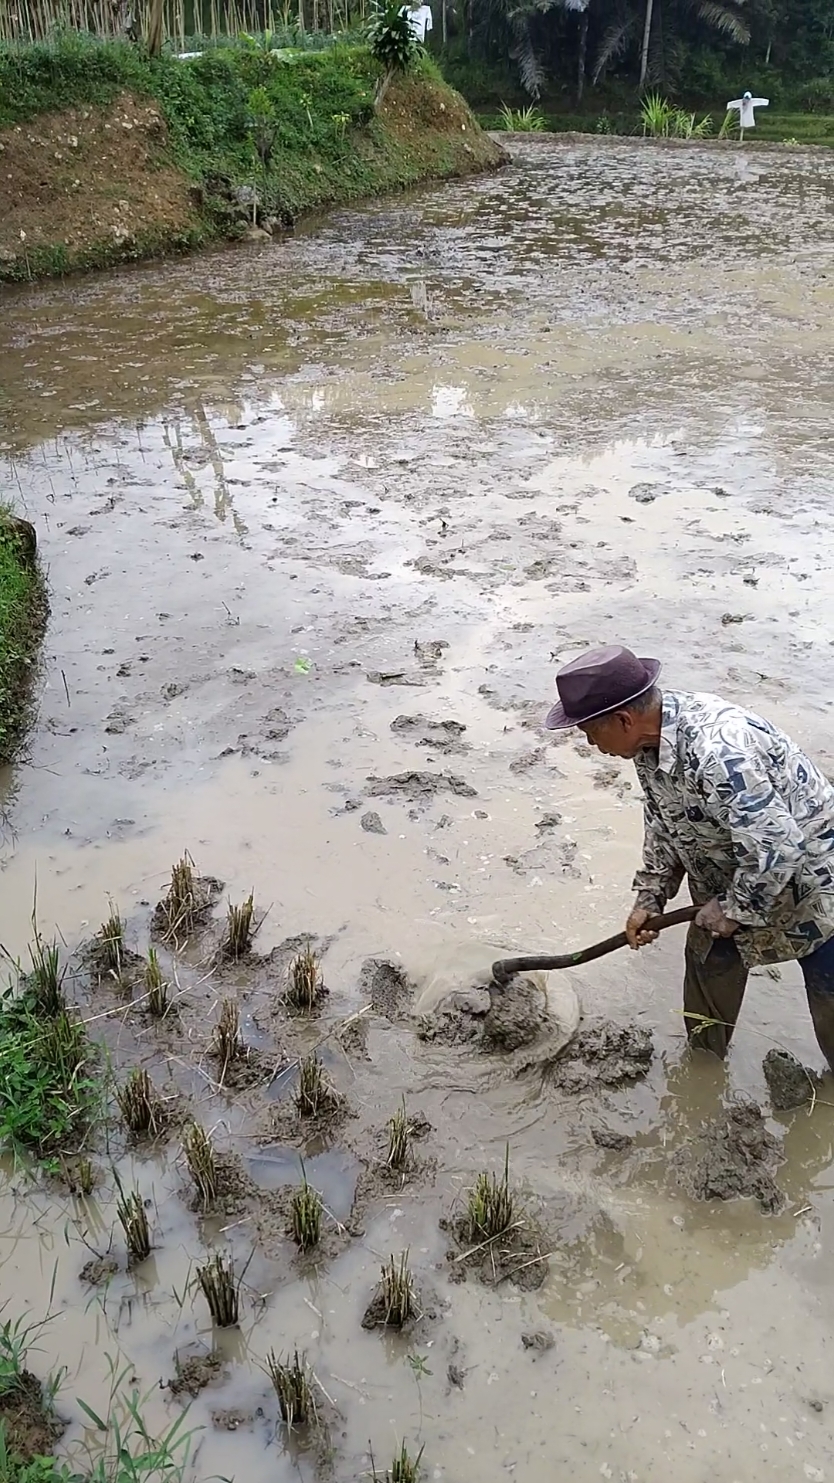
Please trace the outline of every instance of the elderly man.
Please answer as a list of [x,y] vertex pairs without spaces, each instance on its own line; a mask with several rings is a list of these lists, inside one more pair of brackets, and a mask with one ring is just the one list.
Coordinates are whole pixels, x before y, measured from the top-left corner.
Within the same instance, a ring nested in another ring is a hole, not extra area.
[[759,716],[709,694],[660,689],[660,663],[618,646],[589,652],[559,671],[556,681],[559,699],[545,719],[548,729],[579,728],[593,746],[606,755],[634,760],[644,799],[643,863],[635,878],[636,901],[625,927],[629,943],[636,950],[657,937],[646,925],[676,895],[686,875],[693,903],[701,907],[688,933],[685,952],[684,1009],[690,1041],[725,1057],[740,1009],[750,966],[799,959],[817,1042],[834,1071],[834,789],[813,762],[785,734]]

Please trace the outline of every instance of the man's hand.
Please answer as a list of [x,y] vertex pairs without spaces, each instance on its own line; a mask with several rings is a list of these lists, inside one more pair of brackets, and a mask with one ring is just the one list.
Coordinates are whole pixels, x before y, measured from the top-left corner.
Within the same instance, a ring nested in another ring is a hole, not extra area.
[[631,948],[636,950],[656,939],[658,935],[657,931],[646,930],[645,925],[653,914],[649,911],[640,907],[634,907],[627,920],[625,928],[628,944]]
[[710,932],[714,938],[728,938],[732,936],[739,930],[740,924],[733,919],[726,917],[716,897],[700,908],[695,920],[696,925]]

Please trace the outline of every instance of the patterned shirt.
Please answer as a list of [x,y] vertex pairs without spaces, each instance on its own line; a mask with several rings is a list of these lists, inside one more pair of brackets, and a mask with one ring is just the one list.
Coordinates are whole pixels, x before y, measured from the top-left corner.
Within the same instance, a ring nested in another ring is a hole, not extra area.
[[661,912],[687,876],[693,901],[699,905],[717,895],[725,914],[742,925],[734,940],[746,965],[802,958],[834,935],[834,789],[816,766],[787,736],[765,720],[711,695],[664,691],[659,751],[643,750],[634,761],[644,795],[644,861],[634,880],[640,906]]

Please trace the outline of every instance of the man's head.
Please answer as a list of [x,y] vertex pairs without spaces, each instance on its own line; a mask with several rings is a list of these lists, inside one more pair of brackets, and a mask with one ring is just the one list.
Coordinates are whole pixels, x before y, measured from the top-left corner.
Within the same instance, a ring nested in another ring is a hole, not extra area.
[[556,678],[559,700],[549,713],[544,724],[550,729],[580,728],[591,744],[606,755],[631,759],[643,748],[658,745],[661,719],[661,698],[656,682],[661,666],[658,660],[639,658],[623,646],[610,646],[584,655],[559,671]]

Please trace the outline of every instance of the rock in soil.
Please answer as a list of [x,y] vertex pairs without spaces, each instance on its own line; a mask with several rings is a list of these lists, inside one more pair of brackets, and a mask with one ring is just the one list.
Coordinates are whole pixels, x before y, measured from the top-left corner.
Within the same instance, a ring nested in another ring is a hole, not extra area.
[[600,1085],[617,1087],[631,1083],[647,1074],[654,1053],[651,1032],[635,1024],[621,1025],[606,1021],[601,1021],[582,1030],[572,1039],[551,1069],[552,1080],[560,1089],[573,1093],[584,1092]]
[[361,816],[360,823],[362,829],[366,832],[381,835],[388,834],[378,813],[374,811],[368,811]]
[[692,1145],[679,1151],[675,1158],[677,1178],[683,1189],[694,1198],[704,1200],[714,1199],[755,1198],[765,1214],[777,1213],[784,1203],[784,1196],[773,1178],[773,1171],[783,1158],[781,1146],[766,1128],[762,1110],[755,1102],[744,1100],[731,1105],[723,1116],[706,1122]]
[[522,1346],[526,1350],[541,1352],[545,1352],[555,1347],[555,1337],[548,1331],[542,1330],[524,1332],[521,1337]]
[[547,1020],[546,997],[541,983],[525,976],[517,976],[507,989],[491,991],[489,1009],[483,1020],[482,1033],[484,1049],[511,1052],[534,1041],[541,1033]]
[[772,1108],[777,1111],[786,1111],[805,1105],[811,1101],[820,1079],[817,1073],[804,1067],[800,1061],[790,1053],[783,1050],[771,1049],[763,1059],[763,1073],[768,1087]]
[[602,1127],[598,1127],[591,1130],[591,1136],[596,1146],[602,1149],[621,1152],[633,1146],[634,1139],[632,1135],[617,1132],[614,1130]]
[[175,1375],[168,1383],[168,1387],[173,1395],[187,1394],[193,1398],[197,1397],[203,1389],[219,1378],[222,1371],[222,1361],[220,1355],[214,1352],[185,1356],[175,1355]]
[[431,773],[419,771],[410,771],[405,773],[380,778],[369,775],[366,796],[378,796],[404,799],[412,803],[427,802],[439,794],[446,792],[465,798],[477,797],[477,790],[460,777],[450,773]]
[[102,1286],[112,1278],[119,1269],[118,1261],[112,1255],[99,1258],[95,1258],[87,1262],[81,1270],[80,1275],[81,1280],[95,1286]]

